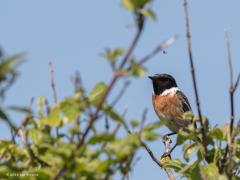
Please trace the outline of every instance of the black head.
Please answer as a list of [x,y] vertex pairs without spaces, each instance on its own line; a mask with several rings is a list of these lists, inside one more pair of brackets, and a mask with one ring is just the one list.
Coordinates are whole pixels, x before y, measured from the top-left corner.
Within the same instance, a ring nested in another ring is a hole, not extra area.
[[167,74],[155,74],[154,76],[150,76],[148,77],[152,80],[154,92],[156,95],[160,95],[164,90],[169,89],[173,87],[177,87],[176,81],[175,80],[171,75]]

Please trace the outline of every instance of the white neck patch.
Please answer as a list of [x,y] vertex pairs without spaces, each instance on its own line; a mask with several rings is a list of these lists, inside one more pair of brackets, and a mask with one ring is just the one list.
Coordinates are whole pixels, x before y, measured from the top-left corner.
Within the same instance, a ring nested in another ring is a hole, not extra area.
[[164,90],[162,94],[159,96],[164,96],[170,94],[170,95],[174,95],[179,89],[176,87],[172,87],[172,88]]

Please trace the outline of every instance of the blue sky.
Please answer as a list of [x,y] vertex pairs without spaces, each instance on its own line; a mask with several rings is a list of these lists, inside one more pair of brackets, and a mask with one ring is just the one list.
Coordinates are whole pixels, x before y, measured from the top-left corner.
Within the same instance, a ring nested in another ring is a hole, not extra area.
[[[70,1],[45,0],[37,1],[26,0],[18,1],[1,1],[0,10],[0,20],[1,24],[0,35],[0,44],[9,55],[19,52],[25,52],[27,56],[27,62],[20,67],[21,76],[7,94],[6,104],[28,105],[32,97],[44,96],[52,100],[52,94],[49,81],[48,62],[52,61],[55,68],[57,91],[59,99],[71,95],[73,91],[70,77],[77,70],[81,73],[84,83],[89,91],[98,81],[109,82],[111,70],[106,62],[100,55],[106,48],[127,47],[134,34],[132,16],[120,6],[120,1],[99,1],[95,0],[81,1],[74,0]],[[229,117],[228,74],[226,49],[224,43],[224,28],[229,30],[235,77],[240,70],[240,56],[238,48],[240,44],[240,28],[239,21],[240,13],[239,9],[240,1],[233,1],[203,0],[201,1],[191,1],[189,8],[192,37],[192,45],[202,109],[203,114],[209,118],[212,125],[224,123]],[[129,110],[128,118],[139,118],[142,111],[146,106],[149,110],[148,116],[149,122],[157,119],[152,107],[151,100],[152,87],[147,75],[163,72],[172,74],[176,79],[180,87],[188,97],[195,113],[196,111],[186,46],[183,5],[183,1],[155,0],[154,9],[157,15],[157,22],[149,21],[134,54],[138,58],[148,53],[159,43],[173,35],[178,34],[179,38],[177,42],[167,50],[167,54],[160,54],[155,57],[147,64],[148,74],[133,81],[125,96],[117,106],[120,111],[127,106]],[[135,168],[131,178],[136,180],[155,179],[162,179],[166,178],[164,171],[160,170],[151,160],[145,151],[141,150],[138,155],[142,157]],[[159,158],[163,152],[162,141],[148,144]],[[8,129],[2,128],[0,136],[4,137],[8,136]],[[179,157],[182,149],[178,148],[172,156]],[[240,117],[239,105],[236,101],[236,117]],[[239,103],[239,89],[235,98]],[[164,134],[167,130],[163,129],[158,132]],[[15,122],[20,122],[20,118],[16,116]]]

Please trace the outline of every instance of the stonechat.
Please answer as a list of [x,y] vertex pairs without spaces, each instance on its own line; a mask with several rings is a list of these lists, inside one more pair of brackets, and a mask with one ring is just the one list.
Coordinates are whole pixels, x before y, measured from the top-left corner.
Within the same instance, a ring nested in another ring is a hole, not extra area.
[[173,133],[167,134],[169,135],[176,134],[180,129],[188,131],[187,129],[189,124],[191,124],[191,121],[183,118],[184,113],[190,111],[191,113],[191,107],[187,98],[184,94],[184,93],[180,91],[175,80],[171,75],[167,74],[157,74],[153,76],[149,76],[149,77],[152,81],[153,86],[152,103],[155,111],[158,116],[161,120],[165,121],[166,125]]

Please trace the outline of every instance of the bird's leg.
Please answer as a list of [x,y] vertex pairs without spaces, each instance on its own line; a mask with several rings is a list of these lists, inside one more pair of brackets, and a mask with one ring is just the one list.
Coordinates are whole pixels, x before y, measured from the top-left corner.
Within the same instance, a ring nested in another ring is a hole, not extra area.
[[172,141],[169,136],[165,135],[163,138],[163,142],[165,146],[165,153],[169,154],[171,149],[170,146],[170,145],[172,142]]
[[177,142],[171,149],[170,145],[172,142],[172,141],[169,136],[171,136],[177,134],[176,132],[172,132],[172,133],[167,134],[163,136],[163,142],[165,146],[165,152],[162,156],[161,159],[166,157],[170,157],[171,158],[171,156],[170,156],[172,151],[176,148],[177,144]]
[[175,145],[170,149],[169,154],[171,154],[174,149],[175,149],[178,144],[176,142]]
[[177,134],[176,132],[171,132],[173,133],[169,133],[163,136],[163,141],[164,145],[167,138],[170,139],[169,135],[170,136]]
[[177,134],[176,132],[171,132],[173,133],[169,133],[164,136],[171,136]]
[[163,163],[166,162],[170,159],[171,159],[170,152],[171,148],[170,147],[170,143],[171,145],[172,141],[169,136],[165,135],[163,138],[163,142],[165,146],[165,151],[163,155],[162,155],[160,160],[162,164]]

